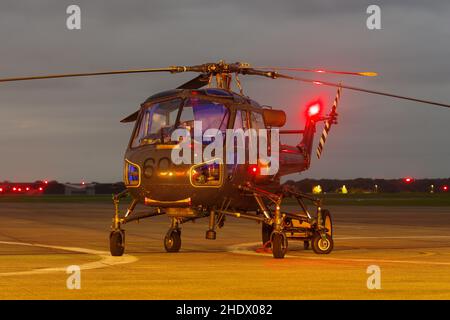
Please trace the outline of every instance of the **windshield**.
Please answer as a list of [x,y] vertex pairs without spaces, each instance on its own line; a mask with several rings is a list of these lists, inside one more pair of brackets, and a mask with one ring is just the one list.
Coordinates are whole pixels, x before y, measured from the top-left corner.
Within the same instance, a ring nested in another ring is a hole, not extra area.
[[223,104],[207,100],[192,98],[187,100],[183,108],[180,118],[180,123],[179,127],[189,128],[193,128],[193,121],[200,121],[202,125],[202,133],[209,129],[217,129],[224,133],[226,132],[229,116],[229,111]]
[[[149,144],[171,143],[171,134],[174,130],[182,102],[181,98],[173,100],[167,101],[154,104],[143,111],[138,129],[132,143],[132,147],[136,147]],[[219,129],[222,133],[226,132],[229,116],[229,110],[223,104],[203,99],[191,98],[185,101],[179,120],[178,128],[186,128],[193,134],[194,121],[200,121],[202,125],[202,134],[208,129]]]

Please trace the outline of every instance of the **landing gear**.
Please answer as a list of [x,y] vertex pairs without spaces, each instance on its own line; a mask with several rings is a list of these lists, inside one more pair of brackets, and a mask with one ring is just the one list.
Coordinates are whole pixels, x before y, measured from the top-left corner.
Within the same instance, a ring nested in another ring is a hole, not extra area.
[[179,225],[181,223],[179,219],[175,217],[171,217],[171,226],[166,235],[164,239],[164,247],[166,251],[171,253],[178,252],[180,252],[179,251],[181,247],[181,230]]
[[[322,208],[322,204],[321,200],[296,190],[292,187],[287,185],[282,188],[281,192],[275,193],[256,187],[248,182],[245,186],[240,186],[241,190],[253,195],[258,206],[257,214],[254,217],[244,213],[235,214],[231,211],[229,214],[241,217],[251,218],[262,222],[262,239],[264,247],[272,246],[273,257],[278,259],[284,258],[288,248],[288,241],[303,241],[303,247],[306,251],[311,247],[316,254],[327,254],[331,252],[334,246],[333,239],[333,228],[331,215],[329,211]],[[287,197],[297,199],[300,209],[293,212],[287,212],[282,209],[283,199]],[[311,213],[305,203],[305,200],[310,201],[316,210],[315,214]],[[265,217],[260,217],[262,213]]]
[[312,243],[312,247],[313,251],[317,254],[329,254],[333,249],[334,244],[333,240],[331,236],[327,234],[322,235],[318,233],[316,233],[313,238]]
[[317,254],[329,254],[333,250],[334,244],[332,237],[333,233],[333,229],[331,215],[328,210],[322,210],[318,217],[318,226],[317,224],[318,231],[315,232],[312,239],[312,247],[313,251]]
[[110,239],[110,252],[112,256],[122,256],[124,252],[125,246],[125,234],[124,230],[111,231],[109,241]]
[[166,251],[169,252],[177,252],[180,250],[181,246],[181,230],[179,229],[169,229],[164,239],[164,246]]
[[287,238],[284,233],[278,232],[274,232],[272,235],[272,247],[273,257],[277,259],[283,259],[287,251],[288,245]]

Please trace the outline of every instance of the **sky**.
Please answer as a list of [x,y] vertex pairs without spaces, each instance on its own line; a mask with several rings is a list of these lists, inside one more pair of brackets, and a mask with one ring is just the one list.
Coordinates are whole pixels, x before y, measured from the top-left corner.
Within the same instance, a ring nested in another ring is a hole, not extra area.
[[[341,81],[346,84],[450,103],[450,1],[324,1],[271,0],[239,1],[190,0],[180,1],[131,1],[103,0],[90,1],[4,0],[0,2],[0,77],[157,67],[198,64],[220,60],[249,62],[253,65],[284,66],[379,72],[378,78],[368,78],[318,75],[319,80]],[[121,181],[124,153],[133,125],[118,123],[122,118],[135,111],[147,97],[157,92],[175,87],[191,78],[193,74],[140,74],[131,75],[49,80],[0,84],[0,180],[29,181],[40,179],[54,179],[62,182],[93,181],[108,182]],[[408,176],[419,178],[450,177],[450,110],[416,103],[343,90],[339,108],[339,123],[331,129],[321,160],[313,159],[311,170],[289,178],[392,178]],[[286,129],[301,129],[303,125],[302,112],[308,102],[320,96],[330,107],[336,89],[291,82],[285,79],[241,78],[246,94],[261,103],[285,110],[288,116]],[[68,30],[66,26],[66,7],[75,3],[81,7],[81,30]],[[381,30],[368,30],[366,9],[371,3],[381,7]]]

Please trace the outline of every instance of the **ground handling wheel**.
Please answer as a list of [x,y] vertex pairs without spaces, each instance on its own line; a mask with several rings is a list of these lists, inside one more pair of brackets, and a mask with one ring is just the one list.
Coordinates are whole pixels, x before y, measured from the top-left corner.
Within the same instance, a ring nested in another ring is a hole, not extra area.
[[326,233],[322,235],[320,233],[316,233],[313,238],[312,241],[312,247],[313,251],[317,254],[329,254],[333,249],[334,243],[332,237],[328,234]]
[[181,231],[178,229],[169,229],[164,239],[164,246],[166,251],[169,252],[177,252],[180,250],[181,246]]
[[313,251],[317,254],[329,254],[333,250],[334,244],[333,237],[332,239],[333,233],[333,227],[331,215],[329,210],[323,209],[320,214],[320,218],[318,222],[318,230],[314,234],[312,239],[311,244]]
[[110,243],[110,252],[112,256],[122,256],[124,252],[125,246],[125,235],[124,230],[115,230],[110,233],[110,239],[109,237]]
[[287,251],[288,245],[287,238],[283,233],[279,232],[273,232],[272,235],[272,247],[273,257],[277,259],[283,259]]

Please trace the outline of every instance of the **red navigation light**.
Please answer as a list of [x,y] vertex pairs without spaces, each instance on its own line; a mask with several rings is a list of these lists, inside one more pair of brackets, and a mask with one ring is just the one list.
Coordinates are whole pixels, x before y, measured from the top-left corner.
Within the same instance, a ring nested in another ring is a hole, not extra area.
[[442,187],[442,189],[445,193],[446,192],[449,190],[449,186],[445,185]]
[[403,179],[405,183],[411,183],[415,180],[411,177],[406,177]]
[[319,115],[322,109],[322,105],[320,101],[315,101],[311,103],[307,106],[307,116],[309,117],[313,117]]

